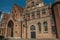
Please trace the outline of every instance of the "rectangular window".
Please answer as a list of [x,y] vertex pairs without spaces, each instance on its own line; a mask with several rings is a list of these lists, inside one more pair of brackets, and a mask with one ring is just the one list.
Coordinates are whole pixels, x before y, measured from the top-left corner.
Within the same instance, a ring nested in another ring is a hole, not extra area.
[[48,29],[46,25],[45,27],[45,31],[48,31]]
[[36,38],[36,33],[35,32],[31,32],[31,38]]
[[39,5],[40,1],[38,0],[36,1],[36,5]]
[[34,6],[34,2],[32,2],[31,5],[32,8]]
[[37,10],[37,18],[40,18],[40,10]]
[[16,13],[16,19],[20,18],[19,17],[18,13],[17,15]]
[[40,33],[41,31],[41,24],[42,23],[38,22],[38,27]]
[[52,31],[54,35],[56,33],[56,29],[55,26],[52,26]]
[[27,20],[30,20],[30,13],[27,13]]
[[29,14],[28,12],[27,17],[30,17],[30,13]]
[[44,15],[46,14],[46,10],[44,8],[42,11],[43,16]]
[[35,14],[36,13],[32,12],[32,19],[35,19]]
[[30,8],[30,6],[27,6],[27,8]]

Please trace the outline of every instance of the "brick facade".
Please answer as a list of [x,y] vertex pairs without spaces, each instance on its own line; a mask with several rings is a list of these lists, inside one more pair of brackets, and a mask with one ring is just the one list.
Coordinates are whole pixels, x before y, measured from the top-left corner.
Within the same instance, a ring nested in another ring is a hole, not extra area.
[[53,16],[55,21],[56,31],[57,38],[60,38],[60,2],[55,2],[57,3],[53,4],[52,8]]

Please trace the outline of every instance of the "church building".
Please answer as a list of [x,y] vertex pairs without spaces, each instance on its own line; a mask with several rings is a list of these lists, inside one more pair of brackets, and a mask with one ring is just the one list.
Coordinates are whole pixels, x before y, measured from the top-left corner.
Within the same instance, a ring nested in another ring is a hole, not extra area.
[[1,26],[0,29],[1,27],[0,31],[0,35],[2,35],[6,38],[14,38],[18,39],[16,38],[25,39],[56,39],[57,37],[55,30],[54,26],[55,27],[54,21],[53,23],[52,20],[52,15],[51,17],[52,13],[50,7],[47,5],[41,0],[27,0],[26,3],[26,7],[24,8],[21,7],[16,4],[14,4],[10,13],[11,14],[4,14],[4,15],[1,22]]

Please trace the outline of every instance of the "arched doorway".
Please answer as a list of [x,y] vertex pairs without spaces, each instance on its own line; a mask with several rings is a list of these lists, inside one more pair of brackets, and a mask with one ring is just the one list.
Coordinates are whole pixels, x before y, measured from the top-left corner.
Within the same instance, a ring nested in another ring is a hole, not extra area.
[[8,36],[13,37],[13,28],[14,24],[12,20],[11,19],[8,23],[8,31],[7,29],[8,33]]
[[33,24],[30,28],[31,34],[31,38],[36,38],[36,30],[34,25]]

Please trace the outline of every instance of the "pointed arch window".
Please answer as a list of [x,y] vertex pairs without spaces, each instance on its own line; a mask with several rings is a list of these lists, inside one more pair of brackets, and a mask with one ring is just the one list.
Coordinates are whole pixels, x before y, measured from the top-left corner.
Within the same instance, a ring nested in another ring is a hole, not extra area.
[[11,19],[8,23],[8,27],[12,30],[10,30],[11,37],[13,37],[13,28],[14,24],[12,20]]
[[30,30],[35,30],[35,26],[33,24],[30,28]]
[[46,20],[43,24],[44,24],[44,31],[48,31],[48,25]]
[[42,23],[38,22],[38,28],[41,33],[41,24]]

